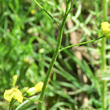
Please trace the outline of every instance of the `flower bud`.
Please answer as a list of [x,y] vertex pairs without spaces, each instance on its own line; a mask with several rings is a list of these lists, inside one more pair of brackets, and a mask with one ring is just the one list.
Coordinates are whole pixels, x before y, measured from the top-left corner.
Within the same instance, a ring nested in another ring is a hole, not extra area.
[[37,88],[33,87],[31,88],[30,88],[26,91],[28,96],[31,96],[35,94],[36,93],[36,89]]
[[16,83],[17,79],[17,75],[14,75],[11,82],[11,87],[14,87]]
[[106,38],[110,38],[110,24],[107,22],[102,22],[101,25],[102,30],[104,35],[105,35]]
[[38,92],[41,92],[42,91],[43,83],[44,82],[40,82],[36,84],[35,87],[29,88],[26,92],[28,96],[31,96]]

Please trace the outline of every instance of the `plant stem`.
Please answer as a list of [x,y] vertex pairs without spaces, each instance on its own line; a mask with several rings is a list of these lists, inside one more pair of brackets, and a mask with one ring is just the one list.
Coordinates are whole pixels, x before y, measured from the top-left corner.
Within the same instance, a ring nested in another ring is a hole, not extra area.
[[106,81],[103,81],[102,90],[102,106],[103,110],[106,110]]
[[60,52],[66,49],[76,46],[83,45],[88,43],[95,42],[95,41],[105,37],[106,36],[102,36],[102,37],[97,38],[89,41],[76,44],[65,47],[59,50]]
[[[62,38],[63,30],[66,19],[67,15],[66,13],[60,29],[59,37],[56,49],[52,58],[52,60],[49,66],[46,76],[44,83],[44,85],[42,89],[41,96],[40,94],[40,99],[38,100],[42,101],[43,99],[44,94],[48,80],[53,66],[59,52],[61,42]],[[41,107],[41,103],[38,103],[38,110],[42,110],[40,109]]]
[[15,100],[13,99],[12,99],[9,105],[9,110],[11,110]]
[[[106,62],[105,55],[106,51],[105,53],[105,48],[106,44],[105,46],[106,42],[106,38],[103,38],[102,41],[102,46],[101,51],[102,55],[101,53],[102,61],[102,69],[105,70],[106,66]],[[107,19],[107,0],[103,0],[103,21],[106,21]]]
[[[106,61],[105,56],[106,52],[105,48],[106,50],[106,38],[103,38],[102,41],[101,56],[102,66],[101,64],[102,67],[102,69],[105,73],[106,65]],[[107,109],[106,108],[106,81],[103,81],[102,92],[102,106],[103,110]],[[103,0],[103,21],[106,21],[107,19],[107,0]]]
[[[26,100],[18,106],[15,110],[19,110],[25,105],[31,101],[36,101],[34,100],[39,101],[38,100],[39,95],[37,96],[33,96],[29,98],[25,98],[28,100]],[[37,100],[36,99],[37,97]]]
[[[63,31],[67,16],[68,16],[68,12],[69,13],[71,8],[69,9],[68,10],[69,6],[68,7],[69,3],[69,1],[66,8],[66,11],[64,17],[64,18],[59,29],[61,29],[59,31],[59,35],[57,44],[56,49],[53,55],[52,60],[50,64],[47,72],[46,77],[44,81],[44,83],[41,94],[40,95],[40,99],[38,100],[42,101],[43,99],[43,98],[46,88],[50,74],[52,70],[52,68],[56,59],[59,52],[60,47],[62,39]],[[41,110],[41,103],[38,103],[37,110]],[[74,3],[74,1],[71,6],[72,7]],[[48,14],[46,10],[45,12]]]

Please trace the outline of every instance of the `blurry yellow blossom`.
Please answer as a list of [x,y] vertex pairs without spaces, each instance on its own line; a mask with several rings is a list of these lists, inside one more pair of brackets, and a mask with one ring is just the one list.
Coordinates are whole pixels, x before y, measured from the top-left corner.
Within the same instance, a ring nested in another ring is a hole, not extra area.
[[107,22],[102,22],[101,25],[102,31],[103,29],[103,35],[104,33],[105,37],[110,38],[110,24]]
[[44,82],[40,82],[35,85],[36,91],[37,92],[38,92],[42,91],[43,83]]
[[35,9],[31,10],[31,14],[34,15],[35,14],[35,10],[33,10]]
[[30,96],[31,96],[38,92],[42,91],[43,83],[44,82],[40,82],[36,84],[35,87],[30,88],[27,90],[27,94]]
[[27,56],[27,57],[24,58],[24,62],[29,63],[27,64],[32,64],[34,61],[32,57]]
[[12,99],[16,99],[17,101],[22,103],[23,99],[22,93],[21,92],[18,88],[17,86],[9,90],[5,90],[4,97],[8,102],[11,102]]

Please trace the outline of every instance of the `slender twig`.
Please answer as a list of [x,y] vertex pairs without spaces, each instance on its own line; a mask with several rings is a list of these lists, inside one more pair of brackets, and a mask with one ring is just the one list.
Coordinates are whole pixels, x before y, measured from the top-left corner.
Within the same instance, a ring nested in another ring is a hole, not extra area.
[[89,43],[94,42],[100,39],[106,37],[104,36],[97,38],[89,41],[76,44],[65,47],[59,50],[60,52],[64,50],[72,47],[81,45]]

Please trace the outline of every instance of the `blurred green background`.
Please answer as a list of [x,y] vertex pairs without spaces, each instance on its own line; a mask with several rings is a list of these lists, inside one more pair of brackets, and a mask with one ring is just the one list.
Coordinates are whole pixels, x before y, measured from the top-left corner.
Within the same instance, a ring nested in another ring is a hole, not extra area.
[[[17,85],[21,90],[25,87],[31,87],[40,81],[44,81],[46,74],[48,68],[52,58],[53,53],[55,49],[57,41],[59,29],[56,25],[46,13],[35,4],[34,0],[0,0],[0,110],[6,110],[8,106],[7,101],[3,99],[3,94],[6,89],[10,89],[10,83],[13,76],[17,73],[18,77]],[[107,67],[107,72],[106,76],[101,73],[100,64],[100,60],[101,50],[100,52],[101,45],[100,40],[93,43],[72,48],[63,51],[59,54],[52,71],[50,81],[48,85],[42,107],[42,110],[102,110],[101,107],[102,103],[101,100],[102,96],[101,91],[101,80],[104,78],[109,78],[109,72],[110,66]],[[102,36],[101,26],[102,18],[103,18],[102,11],[102,0],[76,0],[75,4],[70,13],[67,20],[64,30],[63,38],[62,43],[62,47],[94,39]],[[42,6],[46,10],[53,16],[56,21],[60,24],[62,20],[64,15],[64,11],[66,4],[66,0],[37,0]],[[24,105],[21,110],[35,110],[36,104],[31,102]],[[108,91],[107,96],[107,110],[110,110],[110,94]],[[108,2],[108,21],[110,21],[110,2]],[[107,51],[109,54],[110,46],[109,48],[110,41],[107,40]],[[15,103],[15,108],[17,107],[19,103]],[[110,85],[108,80],[108,89]],[[110,58],[108,54],[107,60]],[[110,60],[108,60],[108,64],[110,64]]]

